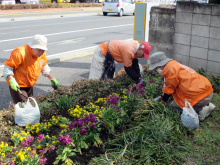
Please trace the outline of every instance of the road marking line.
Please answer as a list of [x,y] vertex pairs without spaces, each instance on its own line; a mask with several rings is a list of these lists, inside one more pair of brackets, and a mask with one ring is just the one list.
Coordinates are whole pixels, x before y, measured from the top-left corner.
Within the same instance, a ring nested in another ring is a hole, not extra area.
[[[70,33],[74,33],[86,31],[90,31],[103,29],[114,28],[133,25],[135,24],[126,24],[124,25],[113,26],[103,27],[90,29],[78,30],[74,31],[62,32],[58,33],[44,34],[44,36],[50,36],[64,34]],[[34,36],[28,36],[30,37],[17,38],[5,40],[0,40],[0,43],[5,42],[20,40],[31,38]]]
[[[6,28],[0,29],[1,30],[17,29],[23,28],[34,27],[39,27],[40,25],[40,27],[48,25],[46,26],[50,25],[49,26],[55,25],[66,24],[76,23],[83,22],[95,21],[106,20],[108,19],[100,19],[98,20],[84,20],[69,22],[58,23],[48,24],[39,25],[25,26],[18,27]],[[114,19],[120,19],[118,18],[111,18]]]

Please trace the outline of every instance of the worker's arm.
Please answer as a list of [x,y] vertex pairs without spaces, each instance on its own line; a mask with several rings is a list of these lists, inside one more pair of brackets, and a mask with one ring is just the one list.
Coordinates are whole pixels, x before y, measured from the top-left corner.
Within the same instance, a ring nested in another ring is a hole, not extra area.
[[43,76],[48,77],[50,75],[51,71],[51,70],[48,64],[46,64],[42,69],[42,74]]
[[14,74],[13,71],[13,67],[10,67],[6,65],[4,65],[3,75],[5,79],[8,79],[10,75],[10,78],[12,76],[13,78]]
[[136,73],[133,67],[131,66],[132,67],[128,67],[124,66],[126,72],[132,80],[136,82],[137,83],[138,83],[140,79],[140,75]]
[[138,76],[141,77],[140,72],[139,64],[138,63],[138,59],[133,59],[132,62],[132,67]]

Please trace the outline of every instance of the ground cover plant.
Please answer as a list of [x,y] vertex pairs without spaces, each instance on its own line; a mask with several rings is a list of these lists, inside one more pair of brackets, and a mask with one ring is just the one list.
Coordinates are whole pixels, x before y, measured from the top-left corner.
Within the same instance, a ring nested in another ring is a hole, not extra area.
[[[220,155],[219,151],[220,143],[220,128],[219,124],[220,114],[220,95],[215,93],[212,101],[217,107],[215,111],[203,122],[200,123],[200,127],[195,130],[191,130],[185,127],[181,122],[179,113],[175,113],[162,104],[153,102],[152,99],[161,94],[164,80],[162,76],[153,71],[147,71],[145,65],[143,77],[146,83],[145,87],[140,84],[135,85],[131,79],[122,71],[114,80],[103,81],[91,80],[76,80],[71,86],[65,87],[61,87],[45,96],[38,95],[37,100],[41,113],[41,118],[40,123],[23,127],[15,126],[14,119],[14,108],[12,103],[7,110],[1,111],[0,146],[0,160],[1,164],[17,164],[21,165],[32,164],[63,164],[67,165],[71,164],[84,165],[88,164],[92,165],[109,164],[125,165],[138,164],[220,164]],[[214,77],[215,83],[219,83],[217,77]]]

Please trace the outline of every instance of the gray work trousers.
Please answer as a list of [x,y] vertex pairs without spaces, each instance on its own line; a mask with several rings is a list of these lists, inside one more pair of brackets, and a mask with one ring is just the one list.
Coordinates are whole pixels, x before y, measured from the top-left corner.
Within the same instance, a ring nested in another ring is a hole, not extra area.
[[[203,107],[209,104],[213,96],[213,93],[211,93],[211,94],[201,100],[193,106],[194,110],[198,113],[199,112],[203,109]],[[182,108],[180,108],[174,100],[170,102],[166,105],[170,108],[173,109],[174,109],[175,113],[176,112],[182,113]]]

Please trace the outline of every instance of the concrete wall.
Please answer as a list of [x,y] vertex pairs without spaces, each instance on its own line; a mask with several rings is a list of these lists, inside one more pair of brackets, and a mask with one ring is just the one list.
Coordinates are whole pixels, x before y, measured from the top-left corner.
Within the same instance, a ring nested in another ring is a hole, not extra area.
[[220,5],[200,4],[196,2],[177,2],[176,13],[175,33],[174,44],[174,59],[178,61],[183,64],[195,69],[204,68],[208,74],[209,73],[220,74]]
[[171,7],[170,8],[162,7],[152,7],[151,10],[150,14],[149,33],[149,43],[151,44],[152,48],[151,54],[158,51],[162,51],[165,52],[168,57],[172,58],[173,56],[173,48],[175,29],[174,30],[175,22],[175,18],[176,12],[175,8]]
[[196,70],[201,68],[205,69],[207,73],[211,73],[220,75],[220,5],[202,4],[195,2],[178,1],[177,4],[176,9],[156,7],[151,7],[151,16],[149,28],[149,42],[152,46],[152,53],[159,51],[164,51],[168,57],[172,58],[183,64],[191,67]]

